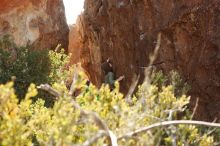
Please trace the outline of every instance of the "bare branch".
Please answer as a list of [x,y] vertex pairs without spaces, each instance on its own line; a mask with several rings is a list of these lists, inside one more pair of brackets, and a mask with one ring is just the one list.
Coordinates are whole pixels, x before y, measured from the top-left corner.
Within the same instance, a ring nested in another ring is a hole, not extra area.
[[175,120],[173,121],[166,121],[153,124],[146,127],[143,127],[127,134],[119,137],[118,136],[118,140],[125,139],[123,138],[127,138],[138,135],[139,134],[146,132],[149,130],[154,129],[159,127],[163,127],[173,125],[185,124],[192,125],[199,125],[212,127],[216,127],[220,128],[220,123],[213,123],[201,121],[197,121],[185,120]]
[[139,81],[140,77],[140,75],[136,76],[134,76],[132,80],[132,83],[126,96],[125,97],[126,101],[129,103],[133,102],[132,101],[131,97],[135,90]]
[[48,84],[42,84],[36,88],[46,91],[52,95],[53,95],[55,100],[58,99],[56,98],[61,96],[61,94],[59,92],[54,89]]
[[195,106],[193,110],[193,112],[191,116],[191,121],[193,119],[198,107],[199,99],[198,97],[197,97]]
[[74,107],[75,107],[80,110],[80,112],[81,116],[85,117],[89,118],[87,117],[92,117],[93,120],[100,129],[105,131],[106,133],[106,135],[108,139],[111,144],[111,146],[118,146],[117,141],[117,139],[115,135],[111,132],[107,126],[104,121],[102,121],[100,117],[99,117],[97,113],[93,112],[88,112],[84,110],[82,110],[80,106],[74,101],[73,102]]
[[83,146],[90,146],[96,142],[97,142],[97,140],[107,135],[108,134],[104,131],[102,130],[98,132],[95,137],[91,138],[91,139],[86,141],[86,142],[83,143]]
[[142,86],[143,84],[143,86],[146,90],[149,86],[151,81],[150,76],[154,62],[157,58],[158,54],[161,44],[161,38],[162,34],[160,31],[157,36],[157,40],[155,48],[153,54],[149,56],[149,63],[147,68],[146,66],[144,73],[145,71],[144,75],[145,73],[145,77]]
[[[96,142],[99,141],[97,140],[105,136],[108,136],[108,134],[104,131],[102,130],[98,132],[95,137],[91,138],[91,139],[86,141],[86,142],[83,143],[83,146],[90,146]],[[112,136],[109,137],[112,137],[112,142],[114,142],[110,145],[112,146],[118,146],[117,141],[117,137],[114,135],[111,134],[113,134],[110,130],[110,135],[112,135]]]
[[150,70],[154,63],[154,62],[157,58],[158,54],[161,44],[161,38],[162,34],[163,33],[159,32],[157,38],[157,40],[156,45],[154,50],[153,55],[152,55],[149,57],[150,59],[149,65],[147,66],[150,66],[145,69],[145,81],[149,81],[149,79],[148,79],[150,76]]

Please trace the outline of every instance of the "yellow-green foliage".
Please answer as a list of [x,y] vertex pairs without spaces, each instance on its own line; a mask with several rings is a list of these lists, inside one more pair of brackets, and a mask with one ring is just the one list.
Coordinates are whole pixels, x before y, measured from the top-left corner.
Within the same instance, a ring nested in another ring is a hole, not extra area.
[[[174,93],[174,87],[170,85],[159,88],[155,85],[148,85],[146,88],[145,84],[139,87],[138,95],[132,98],[132,103],[127,103],[123,96],[119,91],[119,83],[114,84],[116,88],[111,92],[108,85],[104,85],[99,89],[92,85],[88,86],[86,84],[86,80],[81,76],[79,76],[76,88],[80,88],[81,92],[77,97],[69,96],[67,88],[64,83],[56,84],[58,83],[53,84],[53,88],[63,95],[55,102],[53,106],[48,108],[44,106],[44,100],[38,99],[35,103],[30,99],[38,94],[35,85],[31,84],[24,99],[19,103],[13,88],[13,83],[11,82],[4,85],[0,85],[0,145],[5,146],[22,146],[35,144],[36,145],[68,145],[81,144],[95,136],[99,129],[91,118],[82,118],[79,110],[73,107],[73,100],[75,100],[83,110],[96,112],[116,136],[121,136],[136,129],[152,124],[156,122],[179,119],[178,118],[186,119],[189,117],[183,115],[186,111],[186,107],[189,102],[189,97],[183,95],[176,97]],[[171,126],[152,130],[146,133],[135,136],[128,139],[123,139],[117,142],[122,146],[152,146],[173,145],[173,137],[178,146],[188,145],[193,146],[210,146],[214,145],[214,137],[194,126],[178,125],[180,126]],[[109,142],[105,138],[100,138],[93,146],[103,146]]]

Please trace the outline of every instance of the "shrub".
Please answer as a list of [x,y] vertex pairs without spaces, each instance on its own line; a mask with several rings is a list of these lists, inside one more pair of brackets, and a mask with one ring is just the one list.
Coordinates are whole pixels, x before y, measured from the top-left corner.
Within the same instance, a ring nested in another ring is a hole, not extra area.
[[65,54],[63,50],[59,53],[55,52],[51,50],[43,49],[45,50],[33,50],[30,45],[23,47],[19,47],[15,45],[12,41],[9,36],[4,36],[2,40],[0,40],[0,83],[5,83],[9,81],[12,77],[16,77],[14,87],[19,97],[23,97],[25,94],[28,87],[32,82],[38,85],[45,83],[49,83],[60,82],[65,79],[66,79],[69,74],[68,70],[63,69],[65,65],[69,60],[69,56]]
[[[0,145],[29,145],[33,144],[44,145],[59,145],[90,144],[92,138],[102,134],[104,129],[109,129],[110,133],[114,134],[118,139],[118,144],[123,145],[165,145],[167,146],[172,145],[183,146],[181,145],[200,146],[211,146],[215,144],[215,137],[211,135],[211,132],[202,130],[203,128],[190,125],[180,125],[155,128],[146,132],[123,138],[119,138],[120,137],[139,128],[159,122],[178,119],[178,113],[182,113],[187,110],[187,105],[190,99],[185,95],[175,97],[174,87],[171,85],[164,86],[160,89],[154,85],[145,86],[146,84],[141,85],[137,95],[132,98],[132,104],[128,104],[119,90],[119,83],[115,84],[115,89],[111,91],[108,85],[104,85],[99,89],[92,85],[86,85],[86,79],[79,75],[78,81],[75,87],[80,88],[81,92],[77,97],[70,96],[69,91],[64,83],[54,83],[52,86],[53,91],[60,95],[55,102],[53,106],[48,108],[44,106],[44,100],[38,99],[35,103],[30,99],[36,95],[37,91],[35,85],[31,84],[24,99],[19,103],[15,95],[12,82],[0,86]],[[109,140],[104,136],[96,139],[92,145],[98,145],[102,146],[108,144]],[[180,119],[189,119],[189,115],[183,115]]]

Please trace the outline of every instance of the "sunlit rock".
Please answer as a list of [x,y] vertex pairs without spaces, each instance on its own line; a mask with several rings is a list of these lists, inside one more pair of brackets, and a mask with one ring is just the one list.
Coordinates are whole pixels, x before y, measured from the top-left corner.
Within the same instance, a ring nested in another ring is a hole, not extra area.
[[63,1],[61,0],[4,0],[0,0],[0,37],[9,34],[13,39],[17,45],[22,46],[26,45],[28,42],[35,45],[33,46],[38,49],[49,48],[55,48],[58,44],[62,44],[63,47],[67,48],[68,44],[68,27],[66,21],[64,10]]

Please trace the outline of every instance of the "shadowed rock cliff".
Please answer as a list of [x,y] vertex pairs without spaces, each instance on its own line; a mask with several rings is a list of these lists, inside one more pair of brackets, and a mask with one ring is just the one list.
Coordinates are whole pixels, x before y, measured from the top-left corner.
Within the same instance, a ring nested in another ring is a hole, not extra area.
[[138,0],[85,0],[85,12],[80,18],[80,25],[81,37],[83,45],[81,51],[81,59],[83,66],[88,72],[91,77],[92,82],[99,86],[103,81],[103,75],[100,64],[108,58],[112,58],[114,71],[117,77],[125,74],[125,79],[121,84],[122,91],[126,92],[131,85],[133,74],[140,74],[143,79],[144,69],[148,64],[149,56],[155,47],[157,35],[160,31],[162,35],[161,45],[155,66],[161,69],[166,73],[172,70],[177,70],[181,75],[192,87],[191,93],[192,97],[191,107],[194,107],[196,98],[199,98],[199,104],[197,111],[196,118],[207,120],[214,120],[214,118],[220,118],[220,26],[220,1],[218,0]]
[[38,49],[47,48],[55,48],[58,44],[62,44],[63,47],[68,48],[68,31],[69,33],[68,27],[66,21],[63,2],[62,0],[4,0],[0,0],[0,37],[6,34],[11,35],[17,45],[25,45],[29,42],[34,45],[34,47]]

